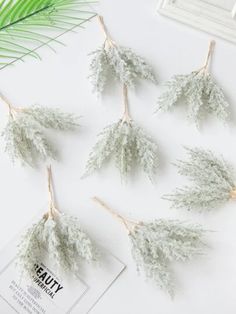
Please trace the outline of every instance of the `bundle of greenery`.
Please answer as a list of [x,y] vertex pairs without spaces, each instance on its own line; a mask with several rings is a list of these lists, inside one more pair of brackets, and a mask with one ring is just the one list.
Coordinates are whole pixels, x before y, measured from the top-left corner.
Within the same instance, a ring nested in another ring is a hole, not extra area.
[[214,42],[211,42],[207,61],[203,67],[199,70],[186,75],[174,75],[166,84],[166,90],[158,99],[158,110],[167,111],[171,109],[181,100],[185,101],[188,107],[188,115],[190,120],[194,122],[199,129],[200,123],[207,114],[213,114],[219,119],[225,122],[227,121],[229,115],[228,110],[229,104],[224,95],[223,90],[219,87],[210,73],[209,74],[208,67],[209,59],[213,48]]
[[44,129],[51,129],[61,131],[70,131],[75,130],[79,126],[78,121],[78,117],[72,114],[62,112],[58,109],[53,109],[36,105],[28,108],[17,108],[12,106],[3,95],[0,95],[3,100],[7,103],[9,110],[9,120],[1,135],[5,142],[5,150],[9,155],[12,161],[19,160],[23,165],[36,166],[38,162],[41,162],[49,158],[56,159],[57,153],[53,143],[49,139]]
[[218,158],[210,151],[197,148],[185,148],[188,155],[189,159],[185,161],[180,160],[175,163],[179,173],[180,174],[188,178],[192,183],[192,185],[177,189],[173,194],[166,194],[163,198],[172,202],[172,207],[177,208],[184,208],[188,210],[198,210],[202,211],[216,208],[232,199],[236,198],[236,187],[234,179],[234,172],[231,166],[222,158]]
[[84,176],[89,175],[95,171],[100,169],[105,162],[109,159],[114,159],[116,166],[119,170],[122,179],[125,179],[135,165],[139,165],[152,181],[153,179],[159,164],[157,152],[157,146],[153,139],[146,134],[143,129],[131,120],[128,110],[127,90],[127,86],[124,85],[123,89],[124,91],[124,99],[125,109],[123,117],[117,122],[105,127],[99,135],[99,139],[93,148],[88,159]]
[[95,93],[96,92],[100,95],[103,91],[110,78],[114,78],[126,85],[132,88],[136,83],[138,79],[144,79],[152,82],[156,84],[157,82],[151,66],[147,64],[145,60],[141,57],[137,55],[129,48],[119,46],[113,41],[108,33],[106,28],[102,17],[98,16],[103,31],[105,35],[105,42],[101,48],[91,53],[93,57],[90,66],[90,70],[91,74],[90,76]]
[[49,184],[50,204],[48,212],[36,223],[30,227],[22,237],[18,247],[17,263],[25,275],[32,277],[35,271],[35,264],[44,261],[45,253],[50,260],[54,265],[55,269],[58,274],[62,271],[69,272],[75,276],[79,275],[81,261],[84,260],[88,262],[97,260],[98,256],[98,251],[89,237],[81,228],[77,218],[60,212],[56,209],[53,198],[51,180],[51,168],[48,168],[49,176]]
[[79,275],[81,261],[84,260],[89,262],[97,260],[97,252],[92,241],[88,236],[81,228],[77,218],[54,210],[51,212],[46,214],[36,223],[30,227],[22,237],[18,248],[17,259],[17,263],[26,275],[31,276],[34,274],[34,265],[42,261],[46,255],[53,263],[56,271],[60,273],[61,271],[70,273],[76,276]]
[[139,165],[152,181],[159,164],[157,154],[157,146],[153,139],[146,135],[143,129],[134,123],[133,121],[129,123],[120,120],[104,128],[100,134],[99,132],[99,139],[93,148],[90,154],[87,162],[85,176],[92,174],[94,171],[99,170],[106,161],[113,158],[123,180],[125,179],[135,165]]
[[199,225],[187,224],[177,220],[165,220],[161,219],[150,222],[138,222],[127,219],[115,212],[102,201],[99,198],[95,197],[92,199],[113,214],[125,227],[127,229],[131,245],[131,250],[133,258],[139,271],[144,273],[146,277],[151,279],[162,289],[166,291],[173,297],[174,295],[175,287],[173,277],[170,269],[170,265],[172,262],[179,261],[184,262],[191,259],[195,256],[202,254],[204,245],[202,239],[206,231]]

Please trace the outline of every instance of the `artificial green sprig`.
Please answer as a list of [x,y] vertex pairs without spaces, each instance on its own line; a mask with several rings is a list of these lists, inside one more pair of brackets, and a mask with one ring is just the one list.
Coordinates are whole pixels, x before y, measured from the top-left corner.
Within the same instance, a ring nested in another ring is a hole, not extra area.
[[118,46],[111,38],[106,28],[102,17],[98,16],[100,24],[105,35],[105,42],[102,47],[91,53],[93,57],[90,66],[90,76],[94,91],[100,94],[104,91],[104,89],[110,78],[114,78],[129,87],[133,87],[139,79],[142,79],[150,81],[156,84],[156,79],[153,71],[150,65],[147,64],[145,60],[141,57],[137,55],[129,48]]
[[36,166],[38,162],[41,162],[49,158],[56,159],[57,157],[57,152],[53,143],[49,140],[45,130],[49,129],[61,131],[70,131],[78,129],[78,117],[72,114],[62,112],[58,109],[52,109],[47,107],[43,107],[38,105],[26,108],[19,108],[13,107],[7,99],[2,94],[0,97],[7,105],[9,110],[9,118],[6,126],[1,134],[5,142],[5,150],[13,161],[19,160],[23,165]]
[[203,211],[217,208],[232,199],[236,198],[236,186],[234,178],[234,171],[223,158],[216,157],[211,151],[197,148],[185,148],[189,158],[186,160],[180,160],[175,163],[176,166],[180,175],[187,177],[192,183],[191,185],[176,189],[172,194],[168,194],[163,196],[164,199],[171,201],[173,208],[183,208],[189,210],[196,210]]
[[227,122],[229,114],[228,111],[229,104],[226,99],[222,89],[217,84],[208,70],[210,57],[213,50],[214,42],[211,41],[207,58],[205,65],[199,70],[186,75],[174,75],[166,84],[166,90],[158,99],[158,110],[164,111],[168,111],[182,100],[188,105],[188,116],[190,120],[194,122],[197,127],[199,128],[201,122],[207,114],[215,115],[220,121]]
[[153,139],[146,134],[143,129],[134,123],[130,117],[128,107],[127,90],[127,86],[124,85],[123,89],[124,91],[124,102],[125,108],[123,116],[120,120],[104,128],[98,136],[99,138],[91,152],[88,159],[84,176],[87,176],[100,169],[107,160],[111,159],[115,160],[115,164],[119,171],[122,179],[125,179],[134,167],[136,165],[140,166],[150,179],[152,181],[159,165],[158,157],[157,146]]
[[101,200],[96,197],[92,199],[107,210],[125,226],[130,240],[131,249],[131,253],[135,262],[139,272],[143,272],[146,277],[152,280],[162,289],[169,293],[172,298],[174,296],[175,286],[173,276],[170,268],[172,263],[178,261],[185,262],[203,253],[203,237],[206,231],[200,225],[187,224],[177,220],[168,220],[160,219],[149,222],[140,222],[127,219],[115,212]]
[[54,265],[55,269],[58,273],[62,272],[69,272],[73,275],[78,276],[80,272],[80,265],[83,260],[87,262],[96,261],[98,258],[98,251],[94,244],[85,232],[81,228],[77,218],[60,212],[56,209],[55,203],[52,190],[51,175],[51,168],[48,168],[48,184],[50,200],[49,201],[49,209],[40,220],[30,227],[22,237],[18,247],[17,259],[17,263],[25,275],[32,277],[34,273],[34,265],[43,260],[46,254],[50,260]]

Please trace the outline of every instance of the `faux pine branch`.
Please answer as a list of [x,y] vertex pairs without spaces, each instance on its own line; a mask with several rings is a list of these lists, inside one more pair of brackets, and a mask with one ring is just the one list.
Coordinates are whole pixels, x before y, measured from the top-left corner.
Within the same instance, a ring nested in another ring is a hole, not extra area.
[[150,222],[139,222],[127,219],[115,212],[102,201],[98,198],[94,196],[93,200],[98,203],[107,210],[125,226],[130,240],[131,252],[139,272],[143,272],[146,277],[152,280],[162,289],[168,292],[173,298],[175,289],[174,281],[171,269],[171,263],[178,261],[185,262],[203,253],[203,249],[204,245],[202,241],[205,232],[200,225],[185,224],[177,220],[165,220],[161,219]]
[[1,94],[0,98],[7,104],[9,112],[9,117],[8,122],[1,134],[5,142],[5,150],[9,155],[13,162],[19,160],[24,165],[35,167],[38,163],[50,158],[55,160],[57,157],[57,152],[53,144],[49,139],[47,135],[46,129],[49,129],[61,131],[68,131],[75,130],[78,126],[78,118],[71,114],[62,112],[58,109],[53,109],[36,105],[28,108],[17,108],[11,105],[9,101]]
[[198,210],[203,211],[217,208],[230,200],[236,198],[236,185],[234,179],[234,171],[226,162],[223,158],[218,158],[210,151],[197,148],[185,148],[189,158],[183,161],[181,160],[175,164],[178,170],[179,174],[188,178],[192,184],[191,185],[176,189],[173,194],[164,195],[163,198],[172,202],[172,207],[177,208],[184,208],[188,210]]
[[0,3],[0,69],[1,69],[19,60],[23,60],[25,56],[30,56],[34,58],[41,58],[37,50],[45,45],[54,51],[55,44],[62,44],[59,38],[63,34],[80,26],[96,15],[95,13],[89,10],[89,4],[95,2],[91,0],[2,0]]
[[77,218],[60,212],[56,209],[53,195],[51,179],[51,168],[48,168],[48,174],[49,204],[49,210],[39,221],[30,227],[22,237],[18,247],[17,262],[24,274],[32,277],[34,273],[34,265],[43,260],[46,254],[53,263],[55,268],[58,273],[62,272],[69,272],[75,276],[79,276],[81,262],[84,261],[89,262],[97,260],[98,256],[98,252],[93,243],[86,233],[81,228]]
[[110,78],[114,78],[129,87],[133,87],[137,83],[138,79],[144,79],[152,82],[156,84],[156,79],[153,71],[150,65],[147,64],[145,60],[141,57],[137,55],[129,48],[118,46],[109,35],[104,23],[102,16],[98,16],[100,24],[104,33],[105,37],[105,41],[102,47],[95,51],[90,54],[93,56],[90,66],[91,77],[91,81],[93,85],[94,91],[101,95],[104,89]]
[[133,122],[130,116],[128,107],[127,86],[123,85],[124,105],[125,106],[123,117],[118,121],[104,128],[98,136],[98,140],[91,152],[88,159],[84,176],[87,176],[100,169],[106,161],[110,159],[114,160],[122,179],[127,177],[127,176],[136,165],[140,166],[152,181],[155,175],[158,165],[157,145],[144,131],[144,130]]
[[200,123],[206,115],[210,114],[225,122],[227,121],[229,115],[228,110],[229,104],[225,97],[222,89],[218,86],[208,69],[211,56],[215,42],[211,41],[207,58],[204,66],[199,70],[186,75],[174,75],[166,84],[166,91],[158,98],[158,110],[169,111],[181,101],[185,102],[188,108],[188,116],[190,120],[194,122],[197,127],[199,127]]

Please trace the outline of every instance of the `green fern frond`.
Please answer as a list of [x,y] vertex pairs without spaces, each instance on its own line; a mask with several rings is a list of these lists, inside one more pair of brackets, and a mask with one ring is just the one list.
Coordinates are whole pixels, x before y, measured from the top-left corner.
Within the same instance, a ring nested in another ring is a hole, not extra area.
[[87,10],[89,4],[96,2],[91,0],[4,0],[0,2],[0,69],[14,63],[19,60],[23,60],[27,55],[35,58],[39,58],[38,49],[44,46],[47,46],[54,50],[52,44],[63,44],[57,39],[65,33],[81,25],[96,15],[94,12]]

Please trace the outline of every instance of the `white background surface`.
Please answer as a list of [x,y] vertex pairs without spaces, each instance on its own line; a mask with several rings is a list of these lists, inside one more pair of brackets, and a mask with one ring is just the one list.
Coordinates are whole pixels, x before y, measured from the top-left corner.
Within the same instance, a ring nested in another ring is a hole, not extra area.
[[[95,142],[97,132],[109,123],[117,120],[121,113],[121,91],[119,85],[109,90],[100,101],[91,92],[91,86],[87,78],[89,63],[88,53],[94,50],[102,44],[103,37],[95,18],[84,30],[64,36],[67,47],[58,49],[56,55],[47,50],[42,51],[43,61],[26,60],[24,64],[18,63],[14,67],[3,70],[0,74],[0,89],[15,105],[24,106],[36,103],[47,106],[56,107],[82,115],[81,128],[78,134],[54,136],[61,150],[61,163],[53,163],[54,178],[58,203],[61,209],[79,215],[82,224],[94,238],[113,251],[128,265],[127,269],[93,310],[92,314],[200,314],[236,314],[236,203],[232,202],[218,210],[205,214],[190,213],[183,210],[170,210],[168,202],[161,199],[161,195],[184,183],[171,164],[175,159],[184,157],[182,145],[200,145],[224,154],[225,158],[236,166],[236,147],[235,143],[236,129],[236,119],[232,112],[233,122],[229,128],[225,128],[216,121],[208,121],[200,133],[185,120],[184,112],[153,115],[156,100],[161,90],[161,86],[156,87],[144,82],[139,86],[138,90],[130,92],[130,105],[133,118],[155,138],[159,146],[161,166],[154,186],[140,173],[130,180],[128,184],[121,184],[118,172],[111,166],[85,180],[80,179],[91,147]],[[120,44],[131,47],[139,54],[144,56],[153,66],[161,83],[176,73],[187,73],[201,66],[204,61],[209,39],[208,35],[159,16],[156,12],[156,1],[118,0],[101,0],[100,10],[114,39]],[[89,199],[94,195],[98,195],[121,213],[143,220],[147,220],[162,217],[178,218],[202,223],[206,228],[217,231],[208,235],[209,250],[205,256],[187,264],[175,266],[177,293],[174,301],[152,284],[137,276],[135,266],[130,255],[129,244],[124,228]],[[1,215],[0,224],[0,247],[4,247],[14,234],[21,229],[47,199],[45,168],[37,171],[12,165],[3,151],[3,143],[1,142],[0,166]],[[236,47],[218,39],[212,66],[212,71],[230,100],[234,113],[236,100],[235,78],[236,60],[235,55]],[[1,127],[4,126],[7,112],[5,106],[0,106]]]
[[235,3],[235,1],[233,0],[206,0],[205,2],[213,4],[221,7],[230,11],[231,11]]

